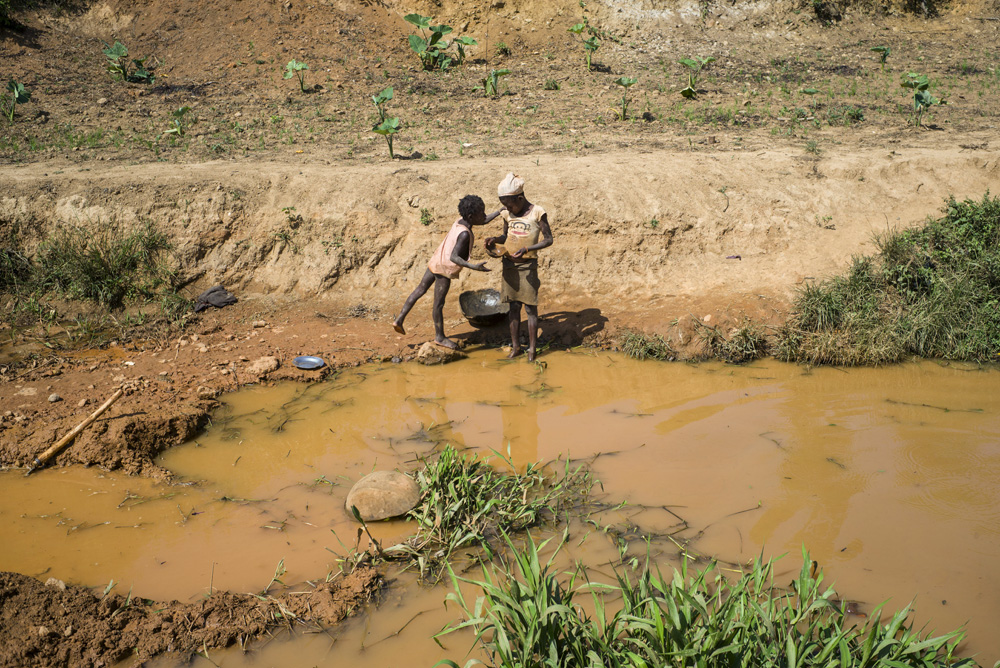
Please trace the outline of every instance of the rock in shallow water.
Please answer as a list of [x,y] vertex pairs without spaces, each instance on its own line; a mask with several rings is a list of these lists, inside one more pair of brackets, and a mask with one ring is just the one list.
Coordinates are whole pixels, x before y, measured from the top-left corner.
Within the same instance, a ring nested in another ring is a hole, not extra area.
[[426,342],[417,350],[416,359],[420,364],[429,365],[442,364],[467,357],[467,355],[459,350],[448,349],[440,346],[433,342]]
[[347,513],[353,517],[352,506],[356,507],[364,521],[375,521],[403,515],[418,504],[420,497],[420,487],[413,479],[398,471],[375,471],[358,481],[349,492],[346,502]]

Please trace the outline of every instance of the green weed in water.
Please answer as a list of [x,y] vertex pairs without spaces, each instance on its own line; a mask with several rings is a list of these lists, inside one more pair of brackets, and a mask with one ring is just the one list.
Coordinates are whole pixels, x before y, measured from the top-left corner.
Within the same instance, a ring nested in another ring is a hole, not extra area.
[[641,360],[648,359],[665,360],[669,361],[676,358],[677,353],[666,339],[658,334],[647,334],[631,330],[624,330],[620,337],[618,347],[628,357]]
[[[522,549],[509,540],[510,561],[482,567],[482,580],[470,580],[451,574],[454,590],[447,598],[458,605],[466,621],[447,627],[441,635],[464,629],[473,630],[476,641],[488,651],[491,665],[507,668],[598,666],[606,667],[685,666],[703,668],[785,666],[822,666],[846,668],[976,666],[973,661],[952,656],[963,635],[960,630],[932,638],[911,629],[909,605],[881,624],[881,605],[859,624],[848,618],[847,604],[839,601],[833,588],[822,589],[822,573],[814,573],[808,554],[803,550],[803,568],[787,589],[775,585],[772,561],[756,560],[750,569],[734,579],[725,578],[714,564],[691,575],[685,565],[668,577],[648,564],[634,572],[618,570],[616,585],[592,583],[582,567],[561,574],[554,569],[555,554],[543,563],[539,555],[549,541],[537,546],[529,539]],[[477,587],[483,592],[474,602],[466,600],[459,585],[464,582]],[[441,663],[457,668],[459,664],[447,659]]]
[[727,338],[718,327],[711,327],[698,322],[699,334],[703,347],[707,355],[734,364],[743,364],[764,357],[768,352],[770,346],[763,325],[747,320],[734,329]]
[[547,475],[539,464],[530,464],[523,473],[518,473],[510,459],[494,451],[496,458],[510,468],[510,473],[501,473],[490,465],[491,458],[482,459],[474,454],[463,455],[448,444],[433,461],[426,461],[424,468],[417,472],[416,479],[422,490],[421,502],[407,517],[417,523],[417,533],[405,543],[384,549],[385,555],[413,559],[423,575],[436,574],[458,549],[479,547],[492,557],[495,542],[502,533],[516,532],[535,526],[581,500],[590,489],[591,479],[587,473],[579,469],[570,471],[568,463],[561,476]]

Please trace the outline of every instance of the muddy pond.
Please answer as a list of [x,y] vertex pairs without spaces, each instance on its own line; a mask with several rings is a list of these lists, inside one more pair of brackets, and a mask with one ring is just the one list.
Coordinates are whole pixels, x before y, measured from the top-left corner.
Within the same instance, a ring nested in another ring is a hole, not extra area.
[[[777,567],[781,577],[799,570],[803,544],[841,594],[870,611],[886,599],[893,610],[914,601],[916,623],[943,632],[967,624],[968,638],[962,652],[989,666],[1000,657],[1000,640],[995,631],[1000,591],[1000,371],[925,361],[880,369],[810,369],[771,361],[747,366],[642,362],[588,350],[548,353],[543,367],[504,359],[489,349],[446,367],[380,364],[341,372],[320,383],[252,387],[225,397],[208,430],[192,442],[167,452],[159,462],[190,484],[172,485],[80,468],[43,470],[27,479],[17,471],[2,474],[0,569],[103,588],[113,579],[119,592],[154,599],[193,600],[214,590],[260,591],[283,565],[285,584],[325,578],[353,545],[355,528],[343,505],[352,483],[375,468],[409,470],[446,442],[481,452],[508,451],[516,465],[565,459],[588,463],[601,486],[594,489],[607,502],[626,501],[613,520],[663,534],[684,518],[691,549],[731,562],[786,554]],[[196,666],[432,665],[444,657],[464,664],[471,639],[450,636],[441,648],[430,638],[459,614],[442,606],[448,587],[420,587],[411,576],[390,571],[391,582],[381,603],[329,633],[279,634],[244,655],[238,648],[212,652]],[[577,527],[572,557],[604,569],[617,552],[608,539]],[[372,531],[387,543],[409,534],[404,521],[376,523]],[[654,543],[651,548],[665,569],[677,553]],[[631,548],[642,554],[647,548],[640,539]],[[167,657],[153,665],[174,666]]]

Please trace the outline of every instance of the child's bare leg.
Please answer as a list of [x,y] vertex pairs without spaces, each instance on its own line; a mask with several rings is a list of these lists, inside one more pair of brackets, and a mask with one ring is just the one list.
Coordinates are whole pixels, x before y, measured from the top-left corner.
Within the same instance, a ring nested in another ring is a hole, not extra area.
[[508,359],[511,359],[520,354],[520,324],[521,302],[511,301],[508,318],[512,344]]
[[525,304],[526,315],[528,331],[528,351],[527,356],[529,361],[534,361],[536,353],[536,346],[538,327],[538,314],[537,305]]
[[434,300],[432,314],[435,330],[435,342],[443,347],[452,349],[456,349],[458,345],[444,335],[443,316],[443,309],[446,297],[450,288],[451,279],[443,276],[435,276],[435,283]]
[[430,270],[426,270],[420,282],[404,303],[399,315],[393,322],[393,326],[394,330],[401,334],[405,334],[403,323],[406,317],[418,299],[424,295],[434,281],[435,276]]

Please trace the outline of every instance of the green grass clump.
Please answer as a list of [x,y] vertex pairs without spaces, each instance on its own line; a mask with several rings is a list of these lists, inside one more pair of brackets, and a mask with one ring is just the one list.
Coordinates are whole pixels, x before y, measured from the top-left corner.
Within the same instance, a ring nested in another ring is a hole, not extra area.
[[169,281],[169,274],[160,261],[161,253],[170,248],[168,240],[150,223],[130,230],[115,224],[102,225],[95,231],[74,227],[63,227],[49,239],[42,243],[37,254],[35,279],[40,288],[62,293],[72,298],[90,301],[114,309],[122,308],[129,299],[149,299]]
[[405,543],[385,549],[386,554],[415,560],[422,574],[436,574],[456,550],[473,547],[482,548],[492,557],[497,538],[502,534],[524,530],[558,514],[583,498],[591,486],[590,476],[582,470],[570,471],[568,466],[561,476],[547,475],[538,464],[528,465],[524,473],[519,473],[507,457],[494,453],[511,471],[503,474],[490,465],[491,458],[481,459],[475,454],[462,455],[448,444],[435,460],[426,462],[425,467],[417,472],[416,479],[422,490],[421,503],[406,516],[417,523],[417,534]]
[[[952,656],[963,635],[960,630],[933,638],[912,630],[908,607],[892,615],[887,624],[880,624],[881,605],[860,623],[848,618],[845,607],[832,588],[821,589],[822,573],[814,574],[806,551],[801,572],[787,589],[775,585],[772,563],[757,560],[749,571],[730,581],[712,566],[690,575],[685,566],[669,578],[647,566],[636,573],[617,572],[617,585],[592,584],[582,567],[566,574],[553,571],[553,556],[543,565],[533,541],[520,550],[511,543],[512,564],[484,566],[482,580],[468,580],[452,575],[454,590],[447,599],[458,604],[466,620],[441,633],[470,628],[490,655],[489,665],[506,667],[598,667],[687,666],[709,668],[790,666],[816,666],[848,668],[976,666],[972,659],[957,659]],[[470,605],[459,586],[464,581],[480,588],[483,595]]]
[[748,320],[736,328],[729,337],[725,336],[718,327],[711,327],[704,325],[699,326],[699,335],[705,352],[708,356],[720,359],[733,364],[743,364],[763,357],[768,353],[769,345],[765,329],[762,325]]
[[847,273],[804,288],[797,296],[792,316],[780,333],[775,355],[780,359],[818,364],[874,365],[896,362],[910,355],[981,362],[996,361],[1000,351],[1000,200],[986,194],[981,201],[948,199],[942,218],[928,220],[922,228],[889,232],[876,238],[879,254],[873,257],[856,257]]
[[676,358],[677,353],[665,338],[658,334],[647,334],[631,330],[624,330],[620,336],[618,344],[619,349],[628,357],[642,360],[646,359],[667,360],[672,360]]

